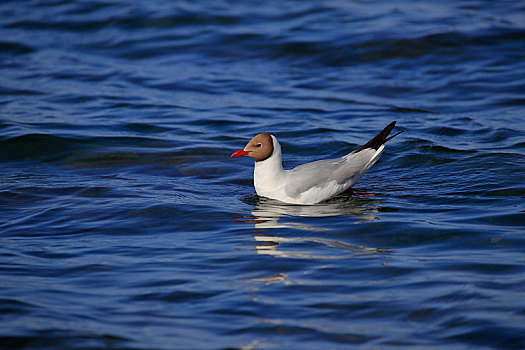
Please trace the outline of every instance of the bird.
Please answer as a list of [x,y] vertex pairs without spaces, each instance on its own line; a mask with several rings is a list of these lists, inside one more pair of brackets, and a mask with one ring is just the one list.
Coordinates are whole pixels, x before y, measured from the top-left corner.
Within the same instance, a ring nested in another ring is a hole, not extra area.
[[403,130],[388,138],[397,121],[393,121],[374,137],[364,144],[353,151],[339,158],[331,159],[324,159],[300,165],[290,170],[283,169],[281,146],[276,137],[268,133],[258,134],[249,141],[244,148],[233,153],[230,158],[236,158],[242,156],[248,156],[255,160],[253,179],[257,195],[290,204],[305,205],[313,205],[327,200],[349,189],[377,162],[385,147],[385,143],[406,130]]

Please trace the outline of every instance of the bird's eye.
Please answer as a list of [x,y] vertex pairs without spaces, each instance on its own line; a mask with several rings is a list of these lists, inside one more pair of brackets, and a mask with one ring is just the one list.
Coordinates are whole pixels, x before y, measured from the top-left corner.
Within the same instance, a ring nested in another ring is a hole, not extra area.
[[256,146],[256,147],[261,148],[262,146],[261,142],[260,144],[259,142]]

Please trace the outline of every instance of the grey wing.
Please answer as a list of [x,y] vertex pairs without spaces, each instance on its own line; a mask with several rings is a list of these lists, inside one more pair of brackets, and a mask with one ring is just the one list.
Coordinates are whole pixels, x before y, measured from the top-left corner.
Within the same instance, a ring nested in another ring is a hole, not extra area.
[[371,149],[367,149],[356,153],[352,153],[342,158],[322,160],[302,165],[287,171],[289,178],[285,190],[288,195],[292,197],[296,197],[302,193],[316,186],[321,187],[324,185],[335,181],[338,184],[349,184],[348,187],[357,182],[364,173],[370,167],[369,164],[374,157],[376,150]]

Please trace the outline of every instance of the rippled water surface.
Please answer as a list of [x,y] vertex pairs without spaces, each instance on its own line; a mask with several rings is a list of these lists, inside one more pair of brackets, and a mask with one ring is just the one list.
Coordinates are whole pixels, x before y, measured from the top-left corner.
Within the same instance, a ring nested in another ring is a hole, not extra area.
[[[0,348],[227,349],[338,349],[342,348],[401,349],[444,349],[525,348],[525,6],[519,1],[364,2],[360,1],[34,1],[1,1],[0,7]],[[252,161],[246,157],[232,160],[228,156],[259,132],[272,132],[282,143],[285,168],[321,158],[340,156],[358,147],[394,119],[405,132],[389,143],[381,159],[354,188],[370,197],[345,194],[315,206],[295,206],[257,197],[252,184]]]

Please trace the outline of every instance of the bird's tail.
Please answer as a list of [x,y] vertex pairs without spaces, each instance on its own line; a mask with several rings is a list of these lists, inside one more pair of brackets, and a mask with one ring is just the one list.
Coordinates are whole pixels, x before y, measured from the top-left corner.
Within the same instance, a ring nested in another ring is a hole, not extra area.
[[390,137],[388,137],[393,128],[395,127],[396,121],[394,121],[388,125],[380,132],[376,136],[360,147],[351,153],[356,153],[364,149],[373,149],[377,150],[385,143],[406,130],[403,130]]

